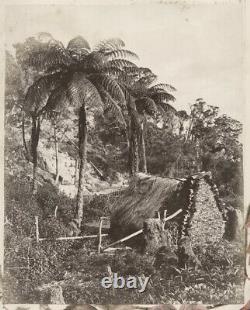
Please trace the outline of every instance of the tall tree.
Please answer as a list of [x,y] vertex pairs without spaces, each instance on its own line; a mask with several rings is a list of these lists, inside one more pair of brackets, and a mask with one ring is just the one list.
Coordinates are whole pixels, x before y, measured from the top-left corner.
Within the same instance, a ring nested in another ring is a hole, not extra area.
[[[115,75],[118,71],[122,71],[124,67],[137,67],[134,63],[126,59],[129,57],[137,60],[137,55],[129,51],[124,49],[125,43],[119,39],[112,39],[100,42],[92,51],[87,41],[81,37],[77,37],[71,40],[65,48],[61,42],[55,40],[51,37],[47,35],[42,47],[26,51],[25,56],[25,60],[30,66],[40,70],[44,73],[41,78],[35,82],[27,92],[26,101],[33,102],[33,108],[39,101],[39,107],[43,108],[32,112],[32,117],[38,119],[38,123],[35,127],[34,134],[39,137],[40,125],[39,120],[40,112],[48,110],[54,110],[56,106],[60,105],[69,106],[71,103],[76,109],[78,117],[79,161],[80,161],[78,190],[77,197],[77,220],[80,227],[83,217],[83,198],[85,187],[85,180],[84,175],[87,157],[87,139],[88,135],[87,124],[87,109],[93,110],[101,112],[104,106],[111,106],[114,113],[122,124],[125,122],[121,110],[121,106],[126,106],[124,93],[116,80]],[[44,98],[46,98],[46,105],[42,104]],[[33,140],[36,142],[34,149],[38,142],[38,138]]]
[[157,77],[149,68],[129,68],[125,71],[126,77],[120,77],[119,81],[126,90],[125,93],[127,97],[127,105],[130,122],[130,135],[131,139],[130,148],[130,162],[132,175],[140,171],[147,172],[146,155],[144,136],[146,122],[148,117],[152,117],[158,121],[160,117],[164,117],[171,112],[176,113],[175,109],[167,102],[174,101],[175,97],[170,92],[175,91],[175,88],[168,84],[158,84],[152,85],[155,81]]

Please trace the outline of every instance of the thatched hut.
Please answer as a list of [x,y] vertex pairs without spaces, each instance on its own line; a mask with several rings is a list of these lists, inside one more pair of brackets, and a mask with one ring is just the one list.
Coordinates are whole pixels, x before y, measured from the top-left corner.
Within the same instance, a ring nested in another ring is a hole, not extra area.
[[[165,228],[166,233],[170,234],[172,244],[177,245],[179,241],[188,237],[193,246],[203,246],[207,244],[212,243],[223,236],[226,216],[224,211],[224,207],[220,202],[217,188],[212,181],[211,173],[202,172],[184,179],[165,178],[139,174],[129,188],[124,192],[116,203],[116,207],[112,215],[110,231],[112,238],[116,240],[143,228],[146,221],[160,215],[161,219],[165,216],[167,217],[174,213],[180,209],[183,209],[176,217],[166,223]],[[145,247],[144,240],[140,235],[134,242],[138,246]]]

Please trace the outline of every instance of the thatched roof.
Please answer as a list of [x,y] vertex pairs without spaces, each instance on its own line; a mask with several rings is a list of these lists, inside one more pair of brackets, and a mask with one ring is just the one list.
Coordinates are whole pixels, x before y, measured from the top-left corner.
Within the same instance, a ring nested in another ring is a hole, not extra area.
[[143,223],[146,219],[155,217],[155,213],[166,208],[166,204],[167,200],[170,200],[173,195],[177,190],[182,182],[180,180],[160,177],[150,176],[143,174],[138,174],[137,178],[133,182],[120,198],[116,202],[116,207],[111,218],[111,227],[110,232],[114,239],[118,239],[119,237],[142,228]]
[[[111,222],[110,233],[112,238],[116,240],[127,235],[143,228],[143,222],[147,219],[156,217],[156,213],[159,212],[162,218],[165,210],[167,216],[171,215],[180,209],[184,210],[170,222],[176,223],[178,227],[179,235],[188,235],[193,238],[196,234],[200,235],[200,231],[204,230],[204,240],[209,239],[211,235],[222,236],[224,227],[223,222],[223,216],[221,207],[218,203],[219,200],[216,187],[212,182],[211,177],[211,173],[203,173],[205,172],[191,176],[186,179],[181,179],[165,178],[141,174],[138,175],[129,187],[116,202],[116,206],[111,217]],[[191,228],[195,233],[190,232],[191,225],[195,227]]]

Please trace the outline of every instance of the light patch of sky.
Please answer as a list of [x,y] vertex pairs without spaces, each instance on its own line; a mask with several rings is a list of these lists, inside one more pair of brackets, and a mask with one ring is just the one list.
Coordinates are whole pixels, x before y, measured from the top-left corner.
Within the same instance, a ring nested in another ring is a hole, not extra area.
[[244,46],[243,27],[243,6],[241,2],[234,1],[215,4],[199,3],[189,6],[156,3],[121,5],[77,5],[73,6],[59,5],[12,5],[6,6],[5,21],[6,48],[13,51],[12,44],[22,41],[26,38],[39,32],[48,32],[65,44],[72,38],[78,35],[82,35],[93,45],[106,38],[119,37],[125,41],[127,48],[137,53],[140,57],[140,65],[151,68],[159,77],[158,81],[171,84],[177,88],[175,106],[179,109],[189,109],[189,104],[194,103],[195,99],[201,97],[209,104],[219,106],[221,113],[226,113],[240,121],[244,121],[244,89],[243,50]]

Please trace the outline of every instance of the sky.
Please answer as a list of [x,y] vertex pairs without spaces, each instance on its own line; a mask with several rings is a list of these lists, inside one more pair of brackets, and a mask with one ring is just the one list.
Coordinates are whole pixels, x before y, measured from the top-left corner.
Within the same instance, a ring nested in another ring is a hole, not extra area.
[[244,122],[244,72],[243,68],[244,42],[243,4],[239,1],[225,1],[214,4],[210,2],[199,1],[192,5],[186,5],[178,1],[170,2],[164,2],[148,1],[143,4],[139,1],[117,1],[113,5],[104,0],[98,5],[7,5],[5,9],[5,47],[13,52],[12,45],[39,32],[48,32],[65,44],[75,36],[80,35],[87,39],[92,46],[101,40],[114,37],[118,37],[124,40],[127,48],[137,53],[140,58],[139,65],[150,68],[158,77],[158,82],[172,84],[177,90],[175,94],[176,100],[174,104],[177,109],[185,109],[189,112],[189,105],[194,103],[196,98],[203,98],[208,104],[219,106],[221,113],[225,113],[239,120]]

